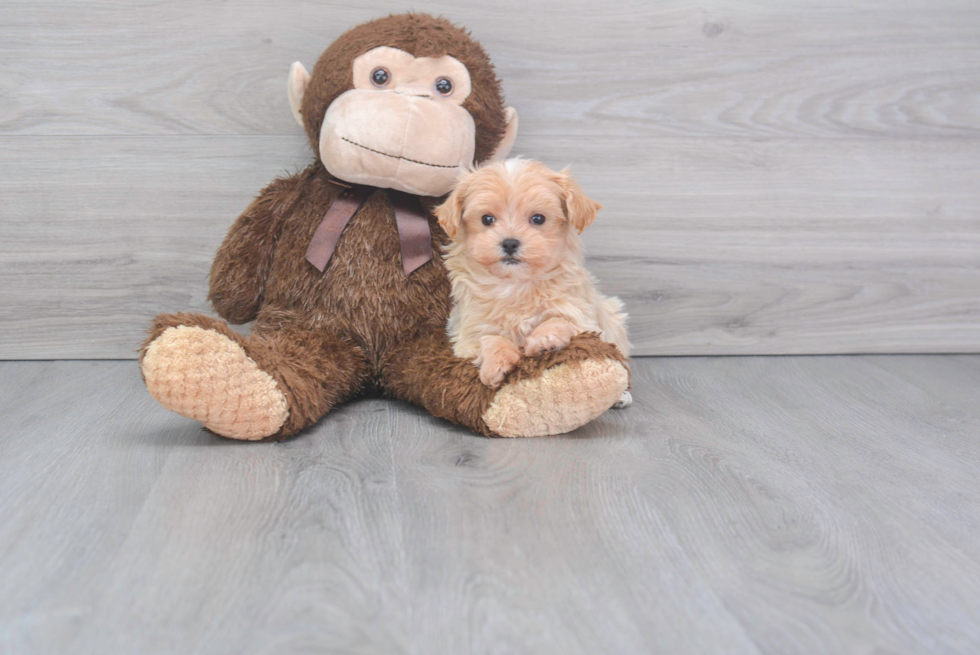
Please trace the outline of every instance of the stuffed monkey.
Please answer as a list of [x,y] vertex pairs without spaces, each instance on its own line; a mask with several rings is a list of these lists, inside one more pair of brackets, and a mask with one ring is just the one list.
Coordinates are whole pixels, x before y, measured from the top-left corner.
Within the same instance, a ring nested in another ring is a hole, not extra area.
[[[404,14],[372,21],[349,30],[326,49],[310,74],[297,62],[290,71],[287,90],[294,116],[307,133],[316,160],[302,172],[272,181],[235,222],[217,253],[211,269],[209,299],[221,320],[194,313],[163,314],[155,318],[140,354],[140,365],[149,393],[165,407],[197,421],[220,436],[251,440],[286,437],[320,420],[334,405],[365,391],[376,391],[420,405],[432,414],[488,436],[534,436],[564,433],[585,424],[611,407],[628,387],[629,375],[624,355],[594,335],[580,335],[564,350],[523,359],[498,388],[483,386],[473,363],[454,357],[446,332],[451,292],[441,254],[447,238],[430,211],[466,167],[507,156],[517,134],[517,112],[503,104],[500,84],[485,51],[466,32],[445,20],[422,14]],[[227,326],[255,320],[247,338]]]

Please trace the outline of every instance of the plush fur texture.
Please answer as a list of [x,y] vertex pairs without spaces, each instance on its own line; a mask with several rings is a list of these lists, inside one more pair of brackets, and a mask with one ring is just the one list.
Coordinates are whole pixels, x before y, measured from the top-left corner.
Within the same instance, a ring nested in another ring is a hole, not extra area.
[[[566,432],[586,423],[609,407],[609,399],[622,391],[629,383],[629,371],[623,367],[613,367],[614,374],[610,375],[609,360],[585,360],[578,366],[559,365],[547,371],[545,375],[535,379],[519,379],[501,390],[495,397],[493,403],[483,415],[483,419],[493,434],[505,437],[523,437]],[[552,401],[557,396],[563,396],[565,401],[558,406]]]
[[[384,190],[376,189],[348,224],[326,269],[322,273],[305,260],[306,248],[331,203],[343,189],[318,158],[307,170],[272,182],[233,224],[212,265],[209,297],[218,315],[235,324],[255,320],[249,337],[241,337],[224,322],[198,314],[169,314],[156,317],[140,355],[141,370],[155,398],[233,438],[286,437],[317,421],[336,404],[365,391],[378,391],[421,405],[434,414],[486,435],[505,434],[490,427],[485,417],[505,413],[511,418],[500,423],[510,437],[566,432],[599,415],[601,408],[586,415],[570,405],[583,387],[609,388],[606,408],[616,400],[626,367],[623,355],[593,335],[580,335],[564,350],[522,360],[505,382],[527,382],[498,403],[495,391],[480,383],[476,367],[454,355],[445,329],[450,310],[450,285],[443,260],[437,256],[406,277],[400,259],[400,244],[392,206]],[[350,88],[350,63],[364,51],[387,44],[419,56],[452,55],[468,67],[474,88],[464,104],[475,120],[477,160],[490,156],[504,135],[504,111],[498,83],[484,52],[465,32],[440,19],[414,14],[386,18],[353,29],[328,48],[305,87],[302,113],[314,150],[322,118],[331,100]],[[244,381],[244,388],[234,393],[249,408],[268,401],[271,417],[244,413],[244,424],[227,412],[228,400],[208,393],[209,385],[219,385],[222,375]],[[449,242],[430,210],[436,200],[423,197],[435,253]],[[549,397],[548,407],[530,406],[525,417],[514,414],[522,399]],[[268,383],[270,378],[286,403],[285,417]],[[186,329],[185,349],[170,346]]]
[[287,401],[276,381],[248,356],[238,340],[232,339],[213,329],[186,325],[179,325],[166,328],[155,340],[148,344],[141,363],[150,392],[167,408],[199,421],[217,434],[249,440],[263,438],[278,431],[286,421],[289,414]]
[[353,88],[352,65],[355,58],[377,47],[387,46],[399,49],[418,58],[425,57],[437,58],[449,54],[466,66],[471,78],[472,91],[462,106],[473,118],[476,128],[475,161],[482,162],[491,157],[505,133],[506,118],[500,83],[484,49],[464,31],[447,20],[423,14],[401,14],[374,20],[351,29],[342,35],[327,48],[314,67],[302,101],[302,111],[311,145],[318,159],[321,128],[327,107],[341,94]]
[[601,205],[587,197],[568,171],[556,172],[533,160],[513,159],[483,167],[464,175],[446,201],[435,210],[442,226],[455,238],[445,253],[454,303],[449,322],[449,332],[456,356],[473,360],[481,370],[481,382],[497,387],[523,354],[531,357],[547,350],[561,350],[577,334],[594,331],[604,340],[616,345],[622,354],[629,355],[623,305],[619,299],[599,294],[593,276],[586,270],[580,233],[592,223]]
[[[354,88],[339,95],[328,108],[321,129],[319,148],[325,165],[336,176],[349,182],[394,189],[417,195],[441,196],[451,189],[455,178],[473,162],[475,143],[475,122],[463,105],[472,89],[468,72],[461,62],[448,55],[438,58],[416,58],[402,50],[381,46],[359,56],[353,62]],[[449,94],[441,93],[436,87],[437,79],[450,85]],[[384,77],[384,83],[377,83],[371,76],[379,71]]]

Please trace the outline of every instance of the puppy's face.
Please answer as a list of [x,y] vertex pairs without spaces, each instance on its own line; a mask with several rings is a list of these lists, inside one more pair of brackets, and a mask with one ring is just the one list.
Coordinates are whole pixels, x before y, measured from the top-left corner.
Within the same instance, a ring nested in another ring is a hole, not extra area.
[[436,209],[436,215],[449,236],[463,245],[467,260],[499,278],[523,280],[532,279],[556,268],[568,254],[568,248],[574,247],[576,235],[592,223],[600,205],[586,197],[568,171],[555,172],[536,161],[513,159],[490,165],[465,175],[459,182],[445,203]]

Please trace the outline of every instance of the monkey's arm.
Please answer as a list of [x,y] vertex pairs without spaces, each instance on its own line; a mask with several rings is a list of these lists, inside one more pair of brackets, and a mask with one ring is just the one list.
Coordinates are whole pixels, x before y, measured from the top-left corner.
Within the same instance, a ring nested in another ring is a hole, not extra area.
[[234,223],[230,229],[215,257],[209,275],[209,299],[216,313],[233,324],[245,323],[255,318],[262,301],[273,256],[286,212],[298,190],[300,174],[287,178],[280,178],[268,185]]

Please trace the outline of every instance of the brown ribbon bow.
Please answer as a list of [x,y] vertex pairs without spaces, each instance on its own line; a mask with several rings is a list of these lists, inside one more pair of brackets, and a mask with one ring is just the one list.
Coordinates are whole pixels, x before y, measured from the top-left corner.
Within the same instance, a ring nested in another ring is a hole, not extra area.
[[[400,255],[406,277],[432,258],[431,235],[428,222],[417,197],[400,191],[377,189],[386,192],[393,206],[400,242]],[[306,259],[322,273],[325,269],[334,252],[342,232],[352,217],[363,205],[376,188],[367,186],[352,186],[335,199],[315,232],[306,252]]]

